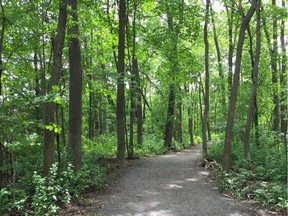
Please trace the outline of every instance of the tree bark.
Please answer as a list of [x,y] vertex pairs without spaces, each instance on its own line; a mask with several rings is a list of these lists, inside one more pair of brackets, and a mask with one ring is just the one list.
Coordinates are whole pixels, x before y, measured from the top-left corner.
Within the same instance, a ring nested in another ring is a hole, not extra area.
[[182,0],[179,4],[179,20],[175,27],[174,26],[173,17],[170,10],[169,5],[166,5],[167,12],[167,16],[168,32],[173,36],[170,38],[170,42],[172,49],[168,54],[168,59],[171,64],[170,72],[170,76],[171,76],[173,81],[169,85],[169,91],[168,104],[166,121],[164,135],[164,145],[167,149],[171,149],[172,147],[173,128],[174,126],[175,104],[176,94],[175,73],[177,70],[178,64],[177,60],[178,44],[178,39],[180,31],[180,27],[183,21],[183,13],[184,1]]
[[242,20],[242,21],[238,38],[237,50],[236,55],[235,68],[232,87],[230,95],[230,100],[229,104],[227,122],[225,134],[224,146],[224,150],[222,162],[223,169],[228,172],[230,169],[231,164],[230,163],[231,147],[233,135],[234,116],[236,107],[238,89],[240,74],[242,54],[243,46],[245,38],[245,33],[247,26],[249,23],[254,13],[258,3],[259,3],[258,0],[254,0],[251,5],[249,10],[246,15]]
[[[287,88],[287,57],[286,53],[285,36],[285,30],[284,32],[285,27],[285,23],[284,19],[282,19],[281,24],[281,29],[280,38],[282,50],[282,64],[280,77],[281,93],[281,101],[280,105],[281,115],[281,132],[283,136],[284,140],[284,146],[286,146],[286,153],[287,151],[287,137],[286,139],[287,133],[287,124],[288,122],[287,117],[288,119],[287,112],[288,114],[287,107],[287,92],[286,94]],[[284,0],[282,0],[282,8],[284,8],[284,10],[286,6]]]
[[119,3],[119,21],[118,44],[118,65],[117,72],[118,70],[117,89],[117,113],[116,111],[117,119],[117,160],[118,160],[120,164],[124,162],[125,158],[125,87],[124,83],[125,67],[125,37],[126,15],[126,1],[124,0],[120,0]]
[[164,145],[167,149],[171,149],[172,147],[172,135],[174,122],[175,104],[175,94],[176,96],[175,84],[170,84],[169,87],[169,91],[168,106],[166,122],[165,128],[164,139]]
[[207,129],[207,122],[209,110],[209,63],[209,51],[208,32],[209,12],[209,10],[210,0],[206,0],[206,12],[205,16],[204,33],[205,56],[205,86],[204,105],[204,112],[202,118],[202,150],[203,158],[207,158],[207,133],[206,135]]
[[[6,22],[4,6],[3,5],[2,0],[0,0],[1,12],[1,24],[0,41],[0,106],[2,106],[3,100],[1,97],[2,97],[2,82],[3,66],[3,62],[2,57],[4,40],[5,28]],[[3,165],[4,163],[3,157],[4,159],[4,147],[0,140],[0,167],[1,169]],[[3,174],[2,170],[0,170],[0,189],[2,188],[3,184],[3,177],[2,179]]]
[[188,117],[188,129],[190,141],[190,145],[195,145],[194,141],[193,126],[193,119],[191,109],[189,106],[187,111]]
[[[225,1],[225,6],[227,15],[228,23],[228,29],[229,43],[228,60],[228,88],[230,93],[231,91],[232,86],[233,68],[233,57],[234,45],[235,47],[233,40],[233,25],[234,13],[235,15],[233,8],[235,5],[234,1],[232,1],[232,9],[229,9],[229,6],[227,5],[227,1]],[[236,33],[236,30],[235,31]]]
[[[273,118],[274,116],[273,123],[273,131],[275,132],[279,132],[279,105],[278,86],[278,78],[277,61],[277,57],[278,53],[277,48],[278,50],[277,41],[278,37],[277,30],[277,19],[276,15],[274,15],[276,13],[273,13],[273,35],[272,34],[273,41],[271,57],[272,80],[273,102],[274,106],[273,113]],[[272,5],[276,7],[276,0],[272,0]]]
[[78,12],[77,5],[77,0],[70,0],[69,4],[72,10],[71,13],[71,18],[74,24],[69,29],[69,35],[71,35],[69,50],[69,67],[70,77],[69,100],[69,138],[68,142],[69,148],[69,155],[71,160],[74,167],[75,172],[77,172],[81,169],[82,149],[82,137],[81,139],[82,131],[82,71],[81,54],[79,36]]
[[[251,96],[250,94],[249,107],[247,112],[246,125],[244,138],[244,142],[245,156],[247,160],[251,160],[250,149],[250,133],[252,120],[253,114],[253,110],[255,109],[254,104],[255,106],[256,95],[258,83],[258,70],[260,58],[261,46],[261,32],[260,28],[261,26],[260,7],[260,0],[259,2],[256,10],[257,16],[256,37],[256,48],[255,61],[253,61],[252,83]],[[252,42],[251,40],[250,43]]]
[[137,96],[136,94],[137,100],[137,109],[136,113],[137,117],[137,141],[138,145],[142,145],[143,143],[143,122],[142,105],[141,87],[141,80],[139,72],[138,63],[138,61],[139,60],[135,59],[135,68],[137,88]]
[[4,6],[2,2],[2,0],[0,1],[1,11],[1,24],[0,41],[0,95],[2,95],[2,82],[3,66],[3,61],[2,56],[3,50],[4,38],[6,27],[6,23],[5,10]]
[[182,124],[182,105],[181,100],[177,102],[177,115],[176,130],[177,139],[176,140],[181,144],[183,143],[183,139]]
[[[62,69],[62,55],[64,46],[67,15],[67,5],[65,0],[61,0],[59,4],[59,12],[57,29],[57,33],[54,40],[53,45],[53,61],[52,72],[50,80],[48,86],[47,93],[51,93],[53,86],[57,86],[59,81]],[[54,128],[49,130],[50,129],[45,128],[44,131],[44,176],[49,176],[49,172],[52,165],[54,161],[55,145],[55,135]],[[49,101],[44,104],[44,125],[46,126],[55,124],[55,118],[56,106],[53,101]]]

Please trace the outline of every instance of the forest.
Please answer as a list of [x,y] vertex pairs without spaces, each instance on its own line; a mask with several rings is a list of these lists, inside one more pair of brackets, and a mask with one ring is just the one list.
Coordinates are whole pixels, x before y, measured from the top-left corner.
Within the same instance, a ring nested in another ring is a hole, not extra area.
[[0,214],[11,215],[55,215],[66,203],[81,202],[81,194],[88,190],[100,190],[105,186],[111,166],[123,167],[133,159],[184,149],[194,145],[201,145],[203,159],[215,161],[214,174],[220,191],[229,191],[236,199],[252,199],[260,205],[279,211],[287,210],[287,72],[288,24],[285,0],[155,0],[56,0],[0,0],[0,197]]

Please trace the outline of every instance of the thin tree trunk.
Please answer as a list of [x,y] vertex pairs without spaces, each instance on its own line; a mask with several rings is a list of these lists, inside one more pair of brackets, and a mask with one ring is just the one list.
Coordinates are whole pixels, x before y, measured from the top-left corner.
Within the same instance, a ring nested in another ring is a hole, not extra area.
[[[193,102],[192,102],[190,103],[189,103],[187,108],[188,122],[188,132],[190,141],[190,145],[194,145],[194,141],[193,126],[193,116],[192,114]],[[188,96],[190,93],[189,85],[187,86],[185,86],[185,91]],[[192,96],[190,100],[193,101],[192,100]]]
[[[103,116],[102,125],[101,129],[102,133],[103,134],[107,132],[107,108],[106,110],[107,104],[107,96],[106,96],[103,101],[102,108],[103,109],[102,112]],[[107,76],[105,73],[104,78],[104,83],[107,89]],[[105,67],[104,64],[102,68],[104,71]]]
[[204,112],[202,118],[202,150],[203,158],[206,158],[208,153],[207,152],[207,137],[206,132],[207,122],[209,110],[209,51],[208,32],[209,12],[209,8],[210,0],[206,0],[206,12],[205,16],[204,33],[205,56],[205,86],[204,105]]
[[[4,146],[0,140],[0,168],[2,168],[4,163]],[[4,186],[4,180],[3,182],[4,176],[3,178],[4,174],[2,170],[3,169],[0,169],[0,188],[1,190]]]
[[0,41],[0,95],[2,95],[2,82],[3,66],[3,61],[2,56],[3,50],[4,38],[6,27],[6,23],[5,10],[4,6],[2,2],[2,0],[0,1],[1,11],[1,24]]
[[193,126],[193,118],[192,114],[191,109],[189,106],[187,111],[188,117],[188,129],[190,141],[190,145],[195,145],[194,141]]
[[[0,35],[0,97],[2,96],[2,82],[3,66],[3,62],[2,57],[4,40],[5,28],[6,22],[4,6],[3,5],[2,0],[0,0],[1,12],[1,26],[2,24]],[[3,145],[0,140],[0,168],[2,168],[4,163],[4,159],[3,161],[4,155],[4,145]],[[3,186],[3,178],[2,180],[3,173],[1,169],[0,170],[0,190]],[[1,107],[3,102],[2,99],[2,98],[0,98],[0,105]]]
[[66,145],[66,140],[65,133],[66,135],[65,131],[66,132],[65,128],[64,109],[65,108],[61,107],[61,135],[64,148]]
[[[254,108],[255,103],[257,90],[258,82],[258,70],[260,58],[261,46],[261,33],[260,26],[261,28],[260,5],[261,3],[259,2],[256,9],[257,17],[256,39],[256,48],[255,61],[253,62],[252,83],[251,96],[250,94],[249,107],[247,113],[246,127],[245,129],[244,142],[245,156],[247,160],[251,160],[250,149],[250,133],[252,120],[253,114],[253,110],[255,110],[255,106]],[[251,40],[250,43],[252,42]]]
[[[58,170],[60,170],[61,164],[61,146],[60,139],[60,135],[58,132],[56,135],[56,140],[57,152],[57,156]],[[59,125],[59,105],[56,105],[56,124]]]
[[[53,63],[52,72],[50,80],[48,87],[48,93],[52,91],[53,86],[58,85],[62,69],[62,54],[64,46],[65,34],[66,25],[67,17],[67,6],[65,0],[61,0],[59,4],[59,15],[58,19],[57,32],[53,45]],[[52,130],[45,128],[44,131],[44,176],[50,176],[49,172],[54,160],[55,145],[54,142],[55,136],[54,127]],[[56,106],[54,102],[46,102],[44,105],[44,125],[46,126],[55,124],[55,116]]]
[[[273,36],[273,41],[271,57],[272,80],[273,102],[274,106],[273,113],[273,118],[274,116],[273,123],[273,131],[275,132],[279,132],[279,105],[278,86],[278,79],[277,60],[277,55],[278,53],[277,48],[278,50],[277,41],[277,35],[278,37],[277,30],[277,19],[275,13],[273,13],[273,33],[272,38]],[[272,0],[272,5],[276,7],[276,0]]]
[[181,144],[183,143],[183,139],[182,126],[182,105],[181,101],[178,101],[177,104],[177,117],[176,132],[176,136],[177,134],[176,138],[177,138],[176,140]]
[[250,8],[246,15],[242,20],[242,23],[240,29],[238,40],[237,51],[236,55],[235,68],[232,87],[230,96],[230,100],[229,104],[227,121],[225,135],[224,146],[224,150],[222,162],[223,169],[228,172],[230,169],[231,164],[230,163],[231,147],[233,135],[233,133],[234,117],[237,99],[238,88],[240,75],[240,71],[242,55],[243,46],[245,38],[245,33],[247,26],[249,23],[254,13],[257,6],[257,4],[259,4],[258,0],[254,0],[252,3]]
[[139,72],[138,64],[138,60],[136,58],[135,61],[135,65],[136,79],[137,87],[136,85],[137,91],[137,110],[136,115],[137,113],[137,143],[140,145],[144,144],[143,143],[143,122],[142,105],[141,87],[141,80]]
[[126,1],[124,0],[120,0],[119,3],[119,29],[118,36],[119,34],[118,43],[118,66],[117,71],[118,69],[117,90],[117,113],[116,111],[117,119],[117,160],[118,160],[120,164],[124,162],[125,158],[125,87],[124,83],[125,67],[125,37],[126,15]]
[[94,124],[93,113],[93,101],[92,84],[93,80],[92,79],[92,74],[88,74],[89,86],[90,91],[89,94],[89,107],[88,124],[88,136],[90,140],[93,138],[94,133],[94,129],[93,124]]
[[[284,19],[282,19],[281,24],[281,31],[280,36],[282,51],[282,64],[280,77],[281,93],[281,101],[280,105],[281,115],[281,132],[283,136],[284,140],[284,146],[286,146],[286,153],[287,151],[287,137],[286,139],[287,133],[287,124],[288,122],[287,117],[288,119],[287,112],[288,114],[287,107],[287,92],[286,94],[287,88],[287,58],[286,54],[285,35],[285,30],[284,32],[285,27],[285,23]],[[286,1],[282,0],[282,8],[286,9],[285,8],[285,2]]]
[[[227,4],[227,1],[225,1],[226,7],[225,5],[227,15],[228,23],[228,29],[229,43],[228,60],[228,88],[230,92],[232,87],[232,83],[233,71],[232,73],[233,67],[233,53],[234,49],[233,34],[233,26],[234,10],[232,9],[229,10],[229,8]],[[235,5],[234,1],[232,1],[232,7],[236,6]],[[236,30],[235,31],[236,33]]]
[[82,71],[81,54],[79,36],[78,12],[77,5],[77,0],[70,0],[71,12],[71,18],[74,24],[74,25],[69,28],[69,33],[71,36],[69,50],[69,65],[70,77],[69,100],[69,138],[68,142],[69,148],[69,155],[71,160],[74,167],[75,172],[77,172],[81,169],[82,149],[82,137],[81,139],[82,131]]

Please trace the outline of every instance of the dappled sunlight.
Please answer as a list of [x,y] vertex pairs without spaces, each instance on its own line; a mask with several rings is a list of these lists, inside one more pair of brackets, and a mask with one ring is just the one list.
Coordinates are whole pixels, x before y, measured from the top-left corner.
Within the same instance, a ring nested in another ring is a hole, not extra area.
[[242,216],[244,215],[237,212],[236,213],[232,213],[228,215],[230,216]]
[[119,216],[133,216],[163,216],[163,215],[167,216],[171,216],[176,215],[169,210],[159,209],[159,207],[161,204],[161,202],[153,201],[155,202],[131,202],[126,204],[136,212],[132,214],[127,212],[126,213],[118,214],[116,215]]
[[173,188],[180,189],[184,187],[176,184],[167,184],[169,185],[163,188],[170,189],[175,189]]
[[172,216],[175,214],[169,213],[172,211],[164,210],[159,210],[157,211],[153,211],[142,213],[135,214],[135,216],[164,216],[162,215],[168,216]]
[[201,175],[208,176],[209,174],[209,172],[207,171],[199,171],[198,173]]
[[177,157],[177,155],[173,154],[168,154],[166,155],[162,155],[158,157],[168,158]]
[[200,179],[195,178],[191,178],[189,179],[185,179],[185,181],[190,182],[195,182],[199,180]]

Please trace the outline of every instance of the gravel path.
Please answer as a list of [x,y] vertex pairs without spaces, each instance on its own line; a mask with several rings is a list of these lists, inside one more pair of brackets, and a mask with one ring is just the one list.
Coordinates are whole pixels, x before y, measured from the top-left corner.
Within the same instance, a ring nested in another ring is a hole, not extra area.
[[200,146],[196,146],[191,149],[176,153],[169,154],[161,156],[155,156],[133,161],[131,166],[123,171],[117,183],[112,186],[106,191],[93,199],[92,204],[93,207],[89,210],[88,215],[108,216],[211,216],[241,216],[256,215],[251,206],[238,203],[230,198],[226,197],[210,184],[207,181],[208,172],[202,167],[198,165],[201,157]]

